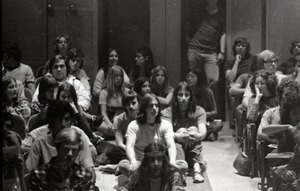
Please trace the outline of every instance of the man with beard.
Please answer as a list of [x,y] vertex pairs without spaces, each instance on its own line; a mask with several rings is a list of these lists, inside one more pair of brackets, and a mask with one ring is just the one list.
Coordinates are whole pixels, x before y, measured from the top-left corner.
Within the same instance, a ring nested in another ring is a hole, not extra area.
[[30,189],[38,191],[55,190],[75,190],[73,191],[85,190],[92,191],[97,190],[92,179],[92,173],[87,170],[83,167],[75,163],[75,159],[76,159],[82,146],[81,135],[72,128],[65,128],[59,132],[54,142],[57,152],[57,156],[52,158],[49,163],[43,165],[32,171],[30,175]]
[[181,191],[186,190],[182,187],[184,187],[183,178],[181,174],[178,169],[170,164],[166,155],[165,154],[164,146],[157,143],[152,143],[147,146],[144,150],[144,158],[141,163],[138,169],[134,171],[128,182],[123,186],[118,189],[118,191],[150,191],[154,190],[167,191]]

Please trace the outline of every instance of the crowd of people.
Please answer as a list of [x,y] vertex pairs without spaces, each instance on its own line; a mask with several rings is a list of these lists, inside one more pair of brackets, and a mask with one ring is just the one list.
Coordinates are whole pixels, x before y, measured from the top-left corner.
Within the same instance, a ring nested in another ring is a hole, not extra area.
[[[247,38],[240,37],[235,40],[232,46],[234,60],[225,60],[225,35],[222,12],[213,1],[208,1],[206,10],[203,14],[203,23],[190,39],[188,52],[189,70],[184,81],[179,82],[175,88],[168,83],[169,76],[166,68],[155,62],[150,48],[143,47],[136,50],[136,63],[127,74],[120,64],[117,49],[111,48],[106,51],[103,66],[98,72],[92,85],[84,67],[84,51],[72,47],[70,36],[63,34],[56,38],[54,55],[46,62],[42,76],[35,76],[30,66],[21,63],[21,52],[16,42],[4,42],[2,46],[2,103],[3,149],[18,146],[12,164],[7,157],[3,159],[5,163],[5,173],[9,174],[9,168],[14,169],[19,183],[12,185],[22,190],[100,190],[95,186],[96,176],[94,168],[100,154],[97,148],[102,141],[114,140],[117,147],[125,153],[124,157],[117,160],[116,174],[123,174],[129,178],[124,185],[119,185],[119,191],[150,190],[188,190],[185,179],[187,175],[192,175],[194,184],[206,181],[203,175],[207,167],[203,157],[202,141],[217,141],[224,122],[216,118],[218,112],[214,92],[211,88],[219,79],[219,61],[225,61],[225,75],[228,86],[227,92],[230,103],[231,122],[234,122],[234,135],[239,140],[245,139],[243,123],[253,123],[256,128],[257,140],[262,140],[274,147],[268,147],[264,157],[269,153],[293,152],[291,159],[285,166],[275,167],[273,178],[277,178],[287,187],[292,190],[300,187],[300,162],[300,40],[292,41],[290,50],[292,57],[282,62],[273,51],[267,50],[254,54]],[[91,99],[97,100],[97,114],[92,108]],[[207,29],[216,24],[214,34],[207,34]],[[21,119],[23,126],[18,124],[16,119]],[[109,157],[115,157],[110,153]]]

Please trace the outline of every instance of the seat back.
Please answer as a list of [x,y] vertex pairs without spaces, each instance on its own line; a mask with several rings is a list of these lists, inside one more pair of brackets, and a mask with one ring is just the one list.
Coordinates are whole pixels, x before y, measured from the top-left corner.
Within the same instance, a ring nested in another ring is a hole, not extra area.
[[46,66],[43,66],[39,67],[36,71],[36,75],[35,73],[36,78],[38,78],[42,76],[43,76],[43,71],[45,67]]
[[25,97],[29,100],[27,101],[31,103],[32,102],[33,94],[30,89],[29,89],[25,87],[24,88]]
[[12,120],[13,124],[11,130],[19,134],[22,140],[23,139],[26,137],[26,125],[24,120],[21,116],[15,115],[13,113],[12,118]]
[[28,133],[34,129],[34,125],[33,127],[34,123],[34,122],[38,114],[35,114],[31,116],[28,121],[27,125],[28,129]]

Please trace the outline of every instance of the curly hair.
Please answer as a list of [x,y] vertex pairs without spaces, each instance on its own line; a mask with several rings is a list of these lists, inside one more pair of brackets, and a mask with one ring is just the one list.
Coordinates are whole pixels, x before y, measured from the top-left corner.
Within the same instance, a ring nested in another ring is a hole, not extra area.
[[234,42],[232,46],[232,50],[234,58],[236,55],[236,48],[237,44],[245,44],[246,46],[245,59],[249,58],[250,54],[251,47],[249,42],[246,38],[242,37],[238,37]]
[[[295,125],[297,124],[291,124],[290,114],[291,112],[292,111],[297,108],[297,109],[300,108],[300,96],[299,92],[294,92],[289,90],[288,89],[286,93],[289,95],[284,98],[283,99],[280,110],[280,116],[282,125],[283,124],[288,124]],[[298,122],[300,122],[300,117],[299,120]]]
[[[153,69],[151,79],[151,87],[152,93],[153,93],[158,96],[163,96],[168,93],[167,90],[169,85],[168,81],[168,77],[166,69],[164,66],[157,66],[157,67]],[[163,71],[165,79],[164,83],[162,87],[160,87],[157,83],[156,77],[159,71]]]
[[277,96],[280,102],[283,98],[283,97],[287,97],[286,96],[285,94],[289,93],[289,92],[294,90],[300,94],[300,86],[299,82],[296,81],[292,79],[287,77],[288,78],[283,78],[279,85],[277,87]]
[[264,69],[263,69],[255,72],[253,77],[250,80],[250,87],[253,94],[254,95],[256,95],[255,86],[256,79],[259,77],[262,77],[266,82],[266,86],[268,90],[272,97],[274,97],[276,96],[276,92],[277,80],[275,73],[269,71]]
[[160,124],[161,122],[161,109],[160,103],[156,96],[152,94],[146,94],[141,100],[139,104],[139,112],[136,119],[137,123],[143,125],[147,123],[147,109],[150,104],[153,100],[156,100],[158,103],[158,115],[156,116],[155,123]]

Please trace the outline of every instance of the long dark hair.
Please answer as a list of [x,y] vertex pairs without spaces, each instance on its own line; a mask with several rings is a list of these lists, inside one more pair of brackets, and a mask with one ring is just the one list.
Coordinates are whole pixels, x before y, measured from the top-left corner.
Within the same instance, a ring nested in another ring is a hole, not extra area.
[[[293,109],[300,108],[300,90],[298,85],[294,90],[289,89],[285,92],[283,93],[287,95],[282,99],[282,101],[280,107],[280,115],[281,123],[284,124],[291,124],[290,115],[290,113]],[[299,117],[299,121],[300,123],[300,119]]]
[[61,85],[59,87],[57,91],[57,95],[56,100],[59,100],[60,99],[60,95],[62,91],[66,91],[70,93],[71,96],[75,106],[78,108],[78,101],[76,91],[73,85],[69,83],[66,82]]
[[[109,68],[109,56],[112,51],[114,51],[118,54],[117,50],[114,48],[109,48],[109,49],[105,51],[104,56],[104,68],[103,66],[104,76],[106,79],[107,75]],[[119,64],[119,61],[118,62]]]
[[189,104],[188,108],[185,114],[185,115],[187,118],[189,114],[193,114],[196,110],[196,104],[194,96],[194,93],[192,87],[185,81],[183,81],[179,83],[175,89],[173,95],[172,111],[173,125],[175,121],[179,119],[180,114],[177,97],[179,91],[181,90],[185,90],[189,92],[190,93],[190,97]]
[[262,77],[265,81],[266,79],[266,85],[268,90],[272,97],[275,97],[276,95],[277,79],[275,73],[269,71],[264,69],[263,69],[255,72],[253,77],[251,78],[250,82],[250,86],[251,90],[254,95],[256,94],[255,88],[255,84],[256,80],[258,77]]
[[196,75],[198,80],[196,85],[192,86],[194,94],[196,104],[202,106],[203,108],[207,108],[203,105],[206,105],[206,98],[208,97],[207,88],[207,78],[205,73],[203,69],[195,68],[194,68],[189,71],[190,72]]
[[47,76],[43,76],[40,81],[39,86],[39,90],[38,101],[41,103],[46,103],[50,101],[46,96],[46,93],[51,89],[56,87],[57,86],[57,82],[53,76],[51,75],[45,75]]
[[[147,57],[148,58],[145,62],[145,69],[144,73],[145,77],[149,78],[150,80],[152,70],[155,68],[153,55],[151,49],[146,47],[142,47],[142,48],[137,49],[137,53],[140,53],[143,57]],[[133,69],[133,79],[130,79],[134,81],[139,77],[140,77],[140,66],[139,66],[135,64],[134,68]]]
[[[163,190],[165,185],[166,185],[170,170],[170,166],[168,160],[168,158],[165,153],[166,152],[164,146],[160,144],[156,143],[153,143],[145,147],[144,152],[145,156],[139,168],[138,169],[140,179],[139,184],[145,188],[150,191],[150,186],[149,167],[149,163],[151,159],[153,156],[160,157],[163,159],[163,163],[161,173],[160,175],[161,179],[161,184],[160,189],[161,191]],[[155,154],[151,155],[153,154],[151,153],[157,153]]]
[[146,111],[148,107],[152,100],[157,100],[158,104],[158,110],[159,108],[158,115],[156,117],[155,123],[158,124],[162,123],[161,122],[161,114],[160,103],[156,96],[155,96],[151,94],[146,94],[141,100],[139,104],[139,112],[136,119],[137,123],[142,125],[147,123],[147,116]]

